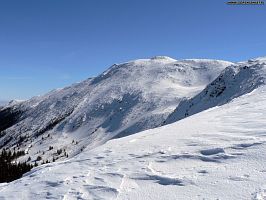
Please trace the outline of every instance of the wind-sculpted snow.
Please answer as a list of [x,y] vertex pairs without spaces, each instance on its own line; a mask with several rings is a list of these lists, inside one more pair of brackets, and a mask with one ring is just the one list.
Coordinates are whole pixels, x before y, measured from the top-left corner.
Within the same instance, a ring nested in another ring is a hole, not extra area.
[[249,93],[237,98],[227,104],[213,108],[166,126],[144,131],[130,136],[112,140],[92,150],[85,149],[82,153],[71,159],[41,166],[33,169],[22,178],[11,183],[0,185],[0,199],[6,200],[19,198],[24,200],[31,199],[90,199],[94,200],[103,199],[109,200],[114,199],[149,199],[156,200],[166,199],[173,200],[180,199],[188,200],[203,199],[244,200],[248,199],[255,200],[262,200],[266,198],[266,165],[265,161],[266,155],[266,87],[262,86]]
[[201,92],[194,97],[187,99],[183,100],[177,107],[173,113],[169,116],[165,123],[172,123],[179,120],[212,107],[222,105],[234,99],[235,98],[248,93],[252,91],[262,85],[266,84],[266,59],[261,58],[259,59],[249,60],[248,62],[244,62],[234,65],[228,67],[212,82]]
[[3,109],[15,110],[20,114],[10,123],[5,125],[1,133],[0,142],[0,147],[17,147],[25,150],[28,154],[22,159],[26,159],[30,156],[33,163],[38,156],[42,156],[43,160],[51,161],[53,157],[61,159],[65,157],[56,154],[58,149],[64,149],[65,153],[70,156],[76,155],[82,150],[87,147],[91,149],[101,144],[114,137],[121,137],[135,133],[144,130],[160,126],[167,117],[174,109],[184,97],[191,97],[198,93],[209,83],[217,77],[222,70],[233,63],[223,61],[209,60],[183,60],[177,61],[168,57],[158,56],[151,59],[142,59],[114,65],[103,73],[98,76],[62,89],[54,90],[42,96],[35,97],[29,100],[21,102],[13,102]]

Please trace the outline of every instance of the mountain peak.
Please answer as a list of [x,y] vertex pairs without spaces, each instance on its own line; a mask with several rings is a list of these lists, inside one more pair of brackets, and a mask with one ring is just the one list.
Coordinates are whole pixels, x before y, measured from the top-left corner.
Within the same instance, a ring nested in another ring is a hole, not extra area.
[[155,56],[150,59],[152,60],[167,60],[176,61],[176,60],[167,56]]
[[[261,63],[266,62],[266,56],[261,56],[263,57],[259,57],[253,58],[248,60],[248,63],[252,63],[256,62]],[[238,62],[241,63],[245,63],[245,61],[241,61],[243,62]]]
[[261,57],[255,58],[256,61],[262,61],[266,62],[266,56]]

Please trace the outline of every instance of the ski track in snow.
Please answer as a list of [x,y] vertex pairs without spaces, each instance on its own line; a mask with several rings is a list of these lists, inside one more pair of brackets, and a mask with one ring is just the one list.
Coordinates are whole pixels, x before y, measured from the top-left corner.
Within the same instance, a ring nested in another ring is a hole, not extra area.
[[138,133],[134,135],[109,141],[105,144],[90,151],[86,150],[82,153],[71,159],[51,164],[47,164],[34,169],[22,178],[9,184],[0,184],[0,200],[6,200],[21,197],[21,199],[62,199],[66,200],[79,199],[153,199],[245,199],[262,200],[266,199],[266,189],[265,185],[266,175],[266,165],[265,161],[266,155],[266,87],[260,87],[251,93],[238,98],[228,104],[208,110],[172,124]]

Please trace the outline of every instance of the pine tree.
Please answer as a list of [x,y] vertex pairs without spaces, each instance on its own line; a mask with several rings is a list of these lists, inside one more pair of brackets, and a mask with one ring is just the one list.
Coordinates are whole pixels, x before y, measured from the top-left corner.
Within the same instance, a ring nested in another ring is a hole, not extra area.
[[24,151],[14,152],[13,153],[9,150],[8,152],[5,148],[1,151],[0,158],[0,182],[10,182],[19,178],[22,177],[23,174],[29,171],[30,171],[33,166],[32,165],[25,162],[22,163],[18,162],[13,162],[14,160],[15,159],[22,155],[25,155]]

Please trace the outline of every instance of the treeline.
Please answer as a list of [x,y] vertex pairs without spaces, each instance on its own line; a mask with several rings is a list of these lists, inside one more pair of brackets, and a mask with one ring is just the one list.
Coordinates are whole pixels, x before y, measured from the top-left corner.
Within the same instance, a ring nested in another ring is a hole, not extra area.
[[23,151],[12,152],[9,150],[7,150],[3,149],[0,154],[0,183],[5,182],[10,182],[17,179],[22,177],[23,174],[31,170],[34,167],[30,164],[26,163],[26,161],[21,163],[14,160],[18,158],[19,157],[25,155],[25,152]]

